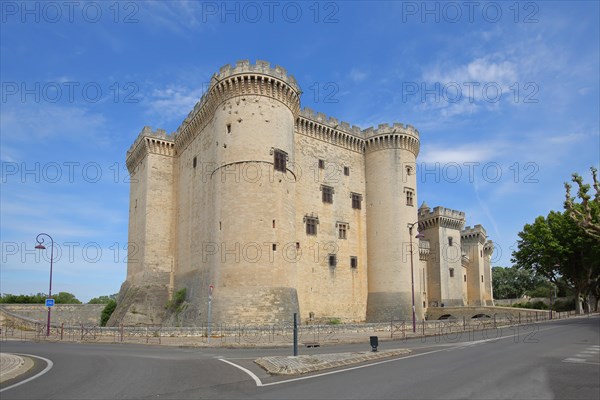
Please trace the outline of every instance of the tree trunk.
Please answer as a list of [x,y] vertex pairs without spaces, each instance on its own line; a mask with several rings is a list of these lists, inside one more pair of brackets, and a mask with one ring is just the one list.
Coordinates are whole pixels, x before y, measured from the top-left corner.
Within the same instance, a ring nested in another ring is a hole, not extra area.
[[581,291],[582,290],[576,289],[575,297],[576,303],[575,301],[576,309],[576,313],[577,315],[581,315],[583,313],[582,310]]

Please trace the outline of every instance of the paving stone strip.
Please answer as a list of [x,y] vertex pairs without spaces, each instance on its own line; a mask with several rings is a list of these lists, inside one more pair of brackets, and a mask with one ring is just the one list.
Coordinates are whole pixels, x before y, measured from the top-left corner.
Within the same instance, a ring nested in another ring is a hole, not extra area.
[[30,358],[26,357],[22,357],[17,355],[5,353],[0,353],[0,383],[7,381],[7,380],[12,379],[26,372],[33,367],[34,363]]
[[374,352],[353,352],[311,355],[289,356],[277,356],[263,357],[255,360],[256,363],[266,370],[269,374],[276,375],[293,375],[302,374],[343,366],[350,365],[372,360],[408,354],[412,351],[406,349],[391,350]]

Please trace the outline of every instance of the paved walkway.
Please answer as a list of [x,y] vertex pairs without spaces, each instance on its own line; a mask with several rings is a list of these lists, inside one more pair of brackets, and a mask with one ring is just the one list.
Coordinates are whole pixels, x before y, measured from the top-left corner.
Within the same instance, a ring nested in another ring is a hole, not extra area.
[[0,353],[0,384],[7,381],[27,372],[28,370],[32,368],[34,364],[32,360],[28,357],[22,357],[17,355],[6,353]]
[[408,354],[411,350],[405,349],[372,352],[354,352],[312,355],[288,356],[273,356],[260,358],[254,361],[272,375],[294,375],[312,372],[343,366],[389,357]]

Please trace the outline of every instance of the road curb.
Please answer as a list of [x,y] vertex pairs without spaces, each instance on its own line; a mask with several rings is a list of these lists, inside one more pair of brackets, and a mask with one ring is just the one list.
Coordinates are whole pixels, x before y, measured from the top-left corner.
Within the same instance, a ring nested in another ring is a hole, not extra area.
[[259,365],[272,375],[296,375],[356,364],[363,362],[396,356],[409,354],[411,351],[407,349],[398,349],[394,350],[371,352],[334,353],[330,354],[307,355],[295,356],[275,356],[258,358],[254,362]]
[[0,353],[0,384],[6,382],[24,374],[28,372],[34,365],[34,361],[30,358],[8,353]]

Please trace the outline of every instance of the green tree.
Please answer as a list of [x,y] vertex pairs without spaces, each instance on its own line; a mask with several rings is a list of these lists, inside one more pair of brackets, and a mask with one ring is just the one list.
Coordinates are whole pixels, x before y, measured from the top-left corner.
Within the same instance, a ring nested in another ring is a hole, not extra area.
[[[545,277],[551,282],[557,285],[564,281],[575,293],[577,299],[588,294],[592,291],[600,261],[600,249],[595,238],[589,235],[566,213],[551,211],[546,218],[539,216],[533,224],[526,224],[519,234],[518,249],[512,253],[513,261],[517,267],[534,271],[537,275]],[[581,304],[577,300],[577,312],[581,314]]]
[[589,235],[596,238],[600,244],[600,184],[597,177],[597,169],[593,167],[590,168],[592,174],[593,186],[595,190],[594,198],[588,193],[591,185],[583,183],[583,178],[575,172],[572,176],[572,181],[578,185],[577,197],[582,201],[578,204],[573,196],[572,198],[570,191],[572,186],[568,183],[564,184],[566,191],[566,199],[564,203],[565,209],[570,217]]
[[82,304],[73,294],[66,292],[59,292],[58,294],[52,295],[52,297],[55,301],[55,303],[60,304]]
[[105,327],[112,314],[116,308],[117,302],[111,299],[106,305],[102,311],[101,314],[101,318],[100,325]]
[[93,298],[87,303],[89,304],[107,304],[112,300],[116,300],[116,298],[117,294],[107,296],[105,295]]
[[492,274],[493,294],[496,299],[507,299],[520,298],[529,291],[534,289],[538,283],[540,279],[536,277],[533,271],[513,266],[509,268],[499,267],[492,267]]

